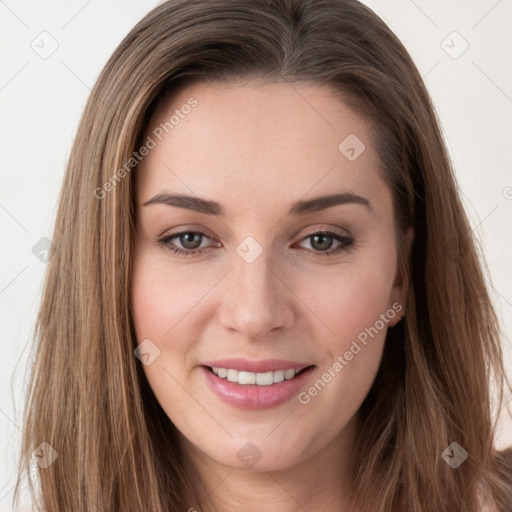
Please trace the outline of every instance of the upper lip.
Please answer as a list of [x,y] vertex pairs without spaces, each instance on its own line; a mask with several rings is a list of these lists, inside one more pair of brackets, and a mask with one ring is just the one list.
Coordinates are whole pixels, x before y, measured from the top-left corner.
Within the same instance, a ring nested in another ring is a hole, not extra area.
[[232,358],[226,359],[208,361],[201,363],[205,366],[229,369],[234,369],[240,371],[244,371],[256,373],[263,373],[272,371],[294,369],[298,371],[310,366],[312,366],[311,363],[306,363],[280,359],[250,360],[243,358]]

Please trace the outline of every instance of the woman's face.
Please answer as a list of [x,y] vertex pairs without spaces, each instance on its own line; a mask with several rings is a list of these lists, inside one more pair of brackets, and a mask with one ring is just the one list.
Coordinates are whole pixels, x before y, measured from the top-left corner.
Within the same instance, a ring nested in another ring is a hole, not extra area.
[[136,171],[137,233],[133,264],[132,305],[140,358],[152,391],[190,449],[208,460],[234,468],[273,470],[289,468],[315,455],[349,450],[354,440],[356,414],[372,384],[380,363],[386,332],[404,313],[405,285],[397,285],[397,264],[391,191],[379,176],[379,160],[371,144],[368,125],[322,85],[207,85],[203,83],[187,87],[153,115],[144,140],[147,152]]

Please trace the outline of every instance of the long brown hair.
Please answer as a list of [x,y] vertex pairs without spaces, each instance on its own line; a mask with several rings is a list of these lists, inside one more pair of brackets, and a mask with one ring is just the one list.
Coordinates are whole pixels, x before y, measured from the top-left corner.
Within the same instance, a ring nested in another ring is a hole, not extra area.
[[[431,101],[418,71],[400,41],[370,9],[354,0],[170,0],[155,8],[130,31],[106,64],[89,98],[74,143],[61,192],[42,301],[34,333],[35,353],[26,405],[18,480],[31,466],[31,452],[46,441],[59,456],[48,468],[37,467],[36,483],[42,504],[51,512],[150,510],[157,512],[188,510],[183,495],[189,484],[175,428],[156,400],[133,351],[137,344],[130,308],[130,282],[135,212],[133,177],[137,165],[125,166],[140,145],[150,117],[159,101],[195,80],[222,81],[257,79],[273,82],[325,84],[335,89],[343,100],[373,124],[373,142],[380,156],[382,176],[393,192],[400,274],[407,272],[410,278],[406,319],[388,333],[382,363],[373,386],[362,405],[353,479],[355,502],[366,512],[478,512],[483,494],[503,512],[512,510],[511,461],[493,448],[495,421],[489,391],[494,384],[500,404],[506,380],[497,321],[486,286],[484,268],[470,229]],[[440,455],[455,441],[469,454],[466,462],[453,470]],[[410,258],[406,258],[406,229],[413,225],[415,234]]]

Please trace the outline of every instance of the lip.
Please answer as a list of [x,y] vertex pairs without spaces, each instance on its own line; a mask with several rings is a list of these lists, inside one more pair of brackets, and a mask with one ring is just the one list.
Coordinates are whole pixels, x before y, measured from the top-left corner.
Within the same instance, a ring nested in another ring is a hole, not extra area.
[[[252,385],[242,385],[237,383],[231,382],[216,375],[206,366],[200,366],[209,389],[220,399],[229,405],[240,409],[253,410],[260,410],[272,408],[290,400],[293,397],[298,395],[299,391],[306,383],[309,379],[315,367],[314,365],[305,365],[306,369],[292,379],[273,384],[268,386]],[[255,371],[242,369],[241,371]],[[282,366],[276,369],[284,369]],[[290,367],[286,369],[291,369],[294,367]],[[218,366],[224,368],[226,366]],[[235,369],[231,366],[227,367]]]
[[206,366],[230,369],[234,369],[240,371],[246,371],[256,373],[263,373],[272,371],[294,369],[298,371],[312,365],[312,363],[305,363],[279,359],[269,359],[257,361],[253,361],[243,358],[232,358],[226,359],[202,362],[202,365]]

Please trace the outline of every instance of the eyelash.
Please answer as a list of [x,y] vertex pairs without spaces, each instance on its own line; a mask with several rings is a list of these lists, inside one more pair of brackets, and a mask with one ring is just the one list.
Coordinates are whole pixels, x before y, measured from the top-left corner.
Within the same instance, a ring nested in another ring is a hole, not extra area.
[[[193,230],[187,230],[167,235],[156,240],[157,243],[181,257],[191,257],[194,255],[203,252],[199,249],[181,249],[172,245],[171,246],[171,241],[180,236],[185,234],[200,235],[206,238],[210,238],[204,232]],[[338,248],[333,249],[329,249],[325,251],[312,251],[317,255],[322,256],[330,256],[341,252],[351,245],[354,241],[352,238],[340,232],[334,231],[327,231],[319,230],[308,234],[299,241],[301,242],[316,235],[327,235],[342,243]]]

